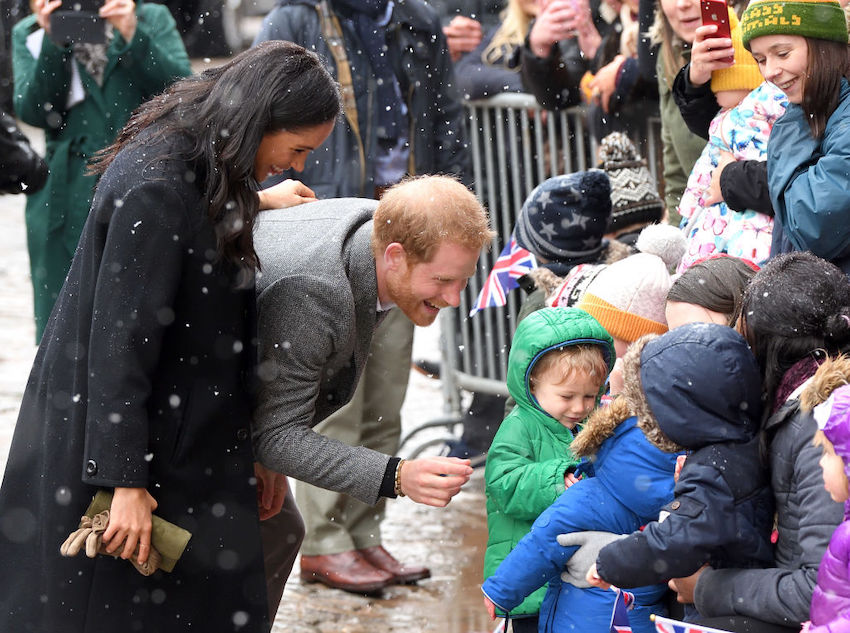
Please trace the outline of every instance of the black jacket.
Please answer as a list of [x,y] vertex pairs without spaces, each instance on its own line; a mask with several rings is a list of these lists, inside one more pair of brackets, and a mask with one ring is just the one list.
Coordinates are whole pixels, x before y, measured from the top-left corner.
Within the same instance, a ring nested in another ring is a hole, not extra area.
[[19,128],[14,118],[0,108],[0,194],[32,193],[41,189],[46,182],[48,173],[47,165],[31,146],[28,139]]
[[[737,211],[753,210],[770,216],[774,215],[767,182],[767,161],[737,161],[727,165],[723,170],[720,181],[721,192],[728,207]],[[694,86],[689,80],[689,63],[676,74],[672,90],[673,99],[678,107],[690,132],[709,140],[709,125],[720,108],[708,82],[701,86]]]
[[[266,632],[267,607],[250,434],[256,320],[253,288],[234,288],[235,268],[218,260],[215,234],[199,189],[204,177],[198,165],[168,155],[180,155],[176,138],[156,143],[142,141],[118,155],[101,178],[70,272],[44,333],[23,398],[0,494],[0,516],[6,522],[17,516],[15,529],[0,530],[0,561],[15,572],[15,581],[0,583],[0,631],[60,631],[67,633],[118,631],[186,631],[189,626],[205,631],[233,631],[236,616],[247,621],[240,631]],[[74,530],[96,490],[115,487],[145,487],[158,502],[156,514],[190,531],[193,536],[173,572],[142,577],[127,561],[106,556],[62,558],[58,546]]]
[[653,416],[666,438],[690,451],[674,491],[675,499],[663,509],[667,517],[603,548],[596,563],[601,578],[619,587],[635,587],[691,575],[706,562],[715,567],[765,567],[774,563],[770,536],[774,511],[767,473],[759,458],[757,433],[761,415],[761,380],[756,360],[743,338],[730,327],[713,324],[696,323],[681,326],[658,338],[633,345],[623,363],[630,366],[639,354],[639,378],[627,382],[627,389],[643,389],[648,407],[639,416]]

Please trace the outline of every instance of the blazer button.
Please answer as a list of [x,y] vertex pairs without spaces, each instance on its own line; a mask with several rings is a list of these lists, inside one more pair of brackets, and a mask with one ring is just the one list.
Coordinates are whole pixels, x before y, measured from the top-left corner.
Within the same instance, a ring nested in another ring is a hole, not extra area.
[[239,428],[241,429],[238,429],[236,434],[239,441],[243,441],[247,440],[249,435],[247,429],[243,428]]
[[86,464],[86,475],[93,476],[97,474],[98,468],[96,461],[92,460],[88,460]]
[[671,503],[671,509],[676,510],[680,507],[681,503],[678,500]]

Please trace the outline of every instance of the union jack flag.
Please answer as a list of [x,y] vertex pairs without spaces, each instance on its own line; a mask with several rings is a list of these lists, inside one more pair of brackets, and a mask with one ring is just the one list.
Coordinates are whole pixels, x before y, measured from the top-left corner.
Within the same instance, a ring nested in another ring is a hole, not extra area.
[[510,241],[504,248],[495,262],[469,315],[471,317],[480,310],[489,307],[505,306],[507,302],[507,293],[518,286],[518,279],[537,267],[537,263],[534,255],[517,244],[515,237],[511,235]]
[[650,616],[654,623],[657,633],[729,633],[728,631],[692,624],[670,619],[655,615]]
[[632,630],[627,611],[633,607],[634,601],[634,595],[613,586],[612,590],[616,591],[617,595],[612,612],[612,616],[610,626],[610,633],[632,633]]

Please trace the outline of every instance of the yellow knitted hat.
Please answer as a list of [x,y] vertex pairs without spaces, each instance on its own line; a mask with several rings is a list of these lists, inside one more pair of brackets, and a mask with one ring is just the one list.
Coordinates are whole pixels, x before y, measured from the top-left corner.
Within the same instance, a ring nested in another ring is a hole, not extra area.
[[622,340],[630,343],[646,334],[663,334],[668,331],[668,325],[622,310],[587,291],[576,306],[592,315],[605,329],[613,338]]
[[750,52],[743,47],[741,26],[733,10],[729,8],[729,21],[733,46],[735,51],[734,55],[735,61],[734,65],[728,68],[712,71],[711,90],[715,93],[728,90],[753,90],[763,83],[764,79],[759,70],[758,66]]

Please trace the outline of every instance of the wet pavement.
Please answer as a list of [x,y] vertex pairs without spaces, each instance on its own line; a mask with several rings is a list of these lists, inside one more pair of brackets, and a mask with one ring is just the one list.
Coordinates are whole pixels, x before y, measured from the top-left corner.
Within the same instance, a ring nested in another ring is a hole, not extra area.
[[[482,633],[494,629],[484,609],[480,589],[486,531],[482,469],[477,469],[473,478],[447,508],[431,508],[418,505],[407,499],[389,501],[383,531],[384,545],[403,561],[430,566],[432,577],[415,585],[388,588],[378,597],[360,596],[314,584],[300,584],[296,563],[272,630],[276,633],[389,633],[405,631],[451,633]],[[29,267],[25,241],[23,196],[0,196],[0,371],[0,473],[4,469],[21,397],[35,352]],[[443,414],[440,383],[412,372],[410,386],[402,412],[403,426],[406,431]],[[439,358],[437,325],[425,329],[417,328],[413,355],[432,359]],[[36,148],[43,153],[43,139],[37,130],[25,128]]]

